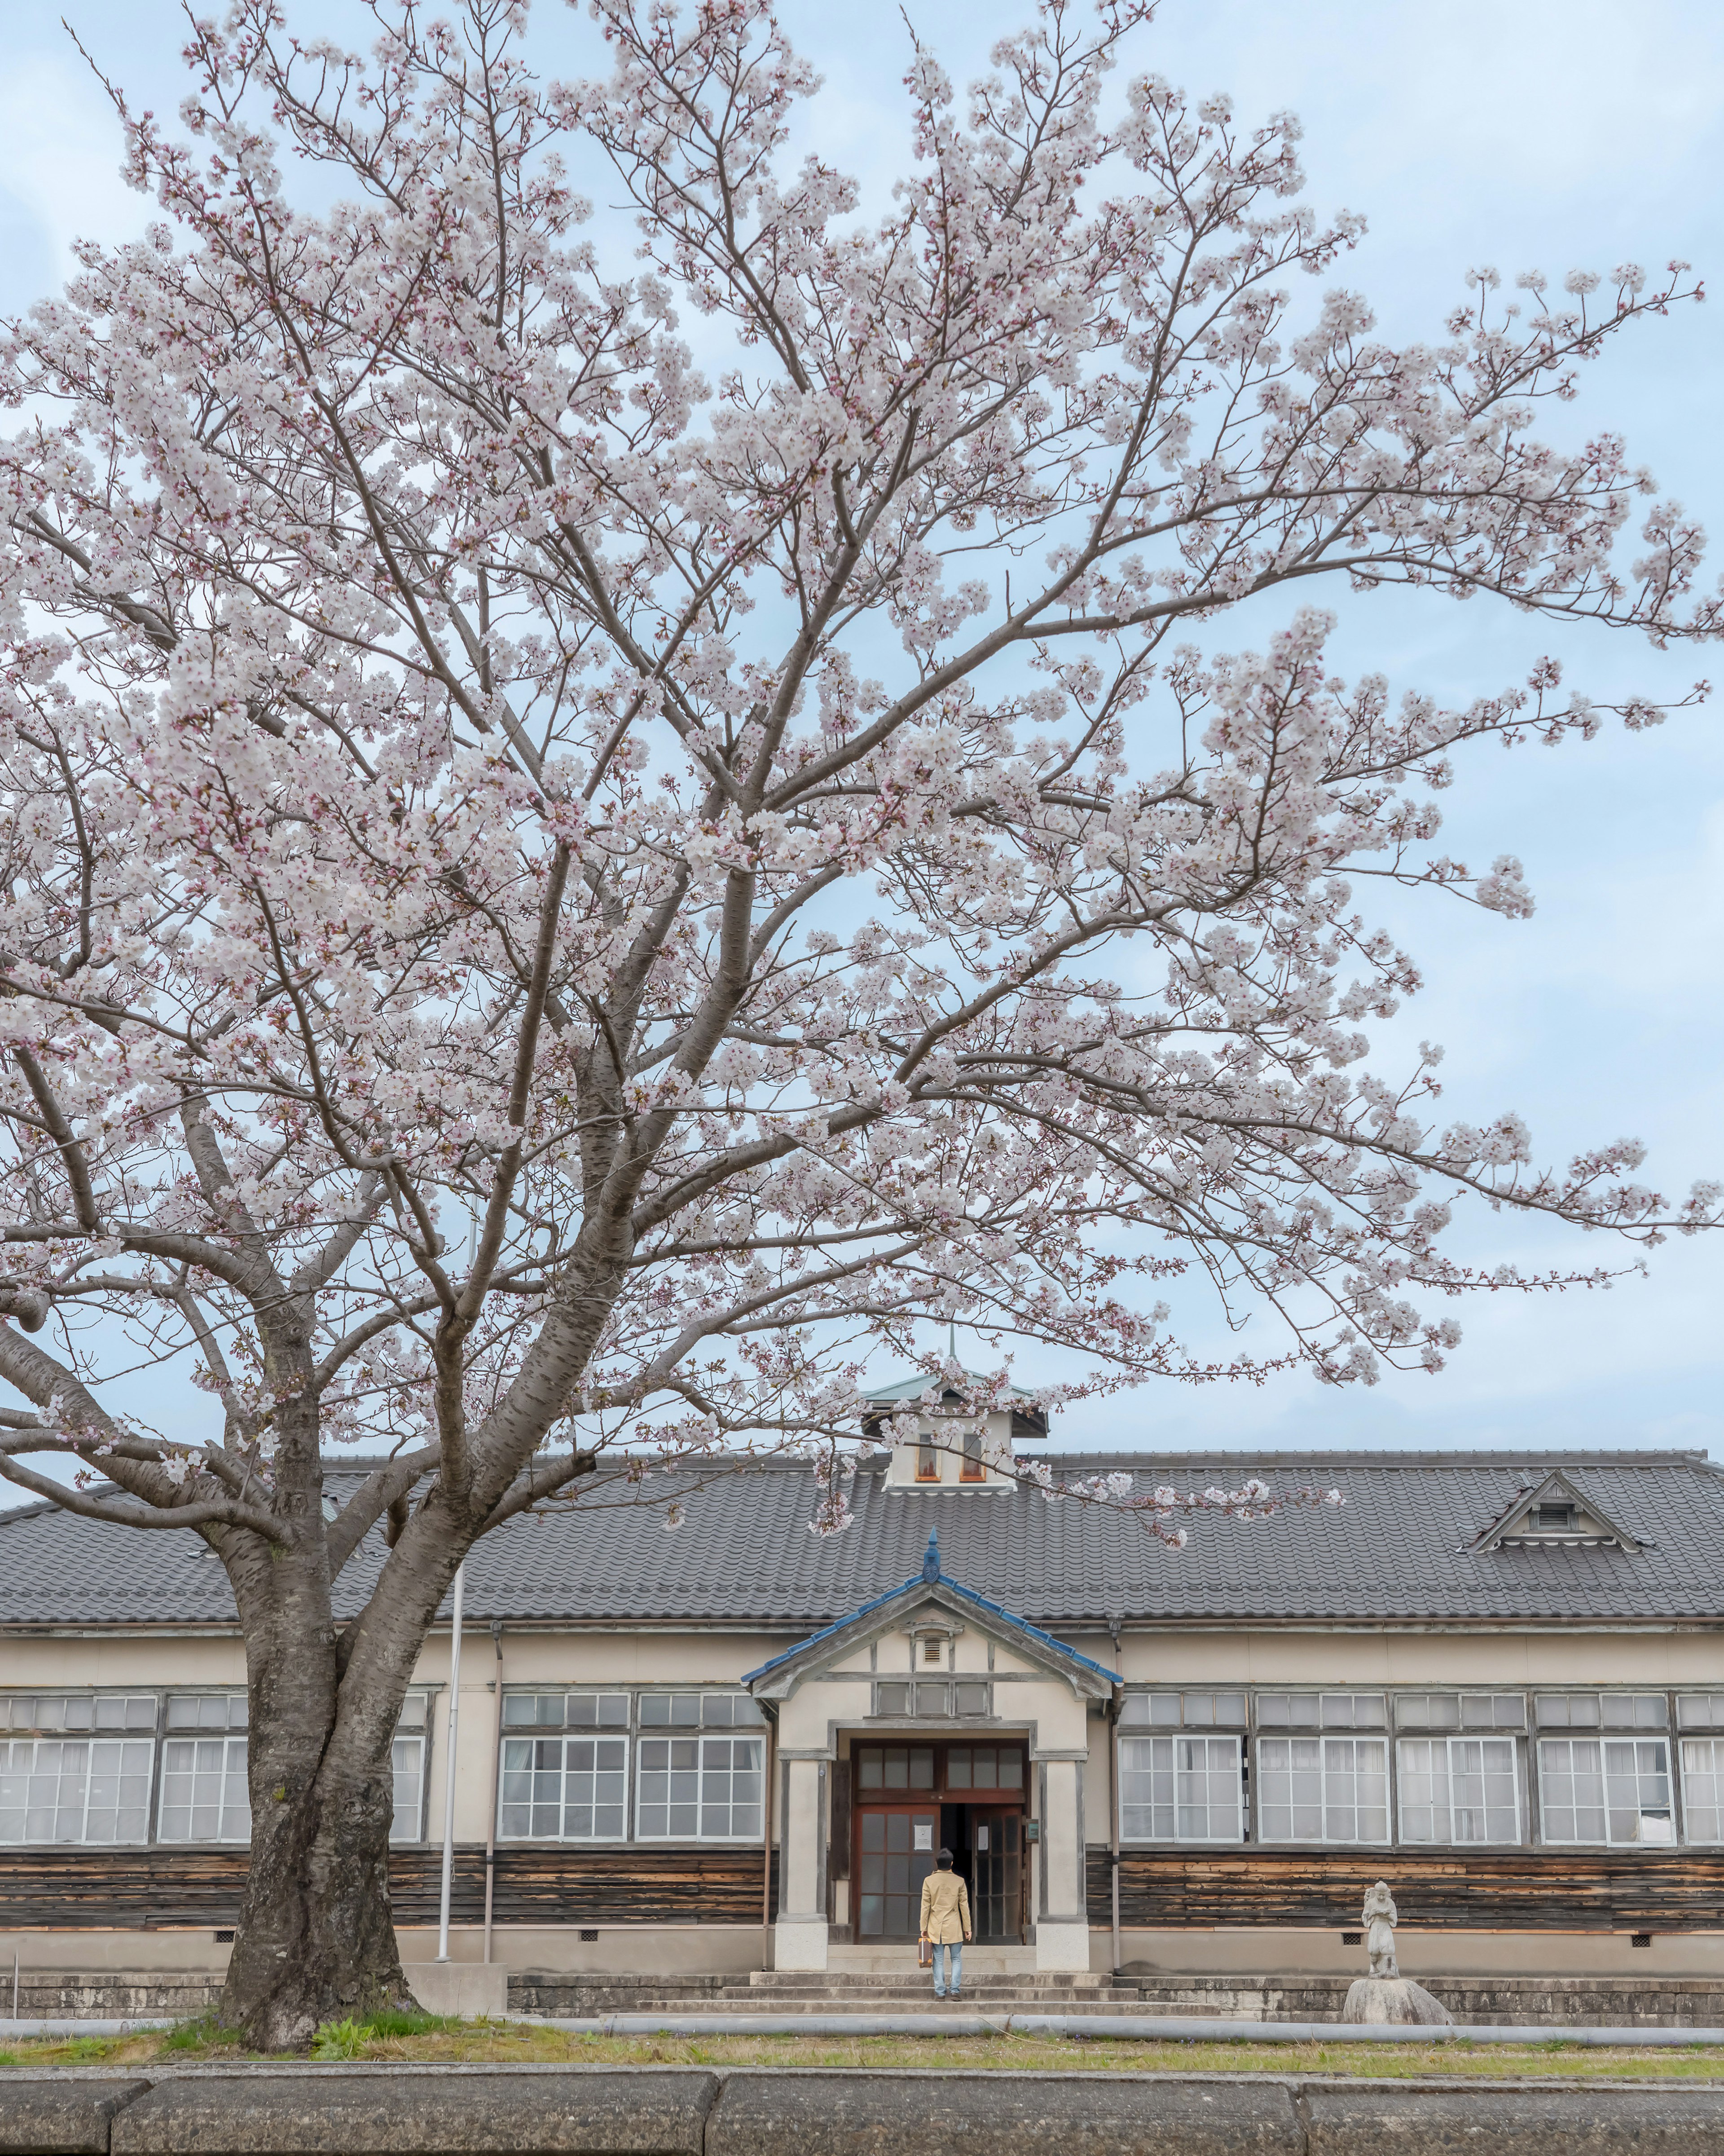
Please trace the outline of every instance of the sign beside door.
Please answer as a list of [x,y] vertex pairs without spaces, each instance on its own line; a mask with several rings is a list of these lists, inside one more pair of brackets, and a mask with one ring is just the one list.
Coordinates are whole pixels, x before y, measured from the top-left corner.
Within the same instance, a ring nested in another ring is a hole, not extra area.
[[933,1824],[930,1821],[918,1820],[914,1823],[914,1849],[918,1851],[931,1851],[933,1847]]

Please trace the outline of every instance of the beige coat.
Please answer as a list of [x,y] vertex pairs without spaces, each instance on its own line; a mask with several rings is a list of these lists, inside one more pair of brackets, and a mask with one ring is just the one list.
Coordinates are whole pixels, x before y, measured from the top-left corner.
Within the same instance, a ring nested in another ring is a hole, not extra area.
[[921,1894],[921,1932],[935,1944],[957,1944],[969,1941],[972,1932],[966,1882],[953,1871],[936,1870],[925,1879]]

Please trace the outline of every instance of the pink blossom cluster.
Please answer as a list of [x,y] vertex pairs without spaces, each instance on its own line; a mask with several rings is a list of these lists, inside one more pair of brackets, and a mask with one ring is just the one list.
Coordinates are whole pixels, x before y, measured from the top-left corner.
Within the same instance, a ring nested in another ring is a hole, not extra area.
[[[608,76],[547,85],[527,64],[525,8],[475,0],[454,24],[388,10],[369,57],[291,36],[272,0],[244,0],[190,32],[191,91],[174,126],[125,106],[131,175],[159,213],[140,241],[85,246],[69,289],[8,328],[0,352],[0,850],[1,1374],[26,1404],[0,1412],[0,1472],[52,1496],[26,1452],[69,1450],[124,1493],[66,1502],[277,1543],[308,1532],[329,1444],[394,1454],[328,1531],[337,1564],[368,1531],[465,1540],[581,1477],[607,1445],[685,1466],[767,1447],[811,1462],[823,1527],[840,1527],[865,1369],[915,1354],[919,1320],[1069,1353],[1065,1399],[1152,1378],[1254,1378],[1297,1359],[1333,1382],[1444,1362],[1460,1292],[1537,1284],[1443,1255],[1458,1199],[1547,1213],[1645,1245],[1717,1220],[1716,1187],[1667,1203],[1624,1142],[1543,1168],[1519,1119],[1444,1121],[1433,1049],[1410,1073],[1369,1068],[1367,1034],[1420,984],[1362,894],[1397,884],[1521,917],[1533,903],[1517,860],[1473,867],[1439,851],[1440,793],[1472,744],[1589,738],[1610,711],[1564,689],[1557,662],[1470,705],[1335,670],[1320,593],[1402,584],[1685,640],[1716,634],[1720,602],[1697,587],[1701,536],[1605,432],[1562,451],[1536,430],[1612,338],[1697,292],[1682,264],[1502,295],[1485,274],[1424,344],[1394,346],[1336,276],[1362,225],[1304,207],[1293,121],[1249,124],[1141,71],[1104,98],[1150,9],[1047,3],[963,97],[921,46],[908,75],[915,156],[884,216],[821,158],[788,159],[792,108],[817,86],[762,0],[598,1]],[[1212,1363],[1182,1347],[1172,1301],[1201,1288],[1284,1322],[1280,1348]],[[1262,1512],[1266,1491],[1136,1493],[1107,1478],[1073,1489],[1178,1541],[1188,1516]],[[139,1358],[179,1366],[215,1406],[220,1435],[151,1430],[127,1398]],[[598,154],[639,215],[638,259],[601,249],[569,171]],[[1208,655],[1190,639],[1241,599],[1285,597],[1262,648]]]

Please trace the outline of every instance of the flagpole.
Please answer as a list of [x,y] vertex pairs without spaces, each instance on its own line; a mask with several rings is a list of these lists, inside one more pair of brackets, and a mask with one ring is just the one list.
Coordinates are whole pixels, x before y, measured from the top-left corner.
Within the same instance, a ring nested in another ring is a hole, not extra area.
[[456,1779],[456,1750],[464,1604],[464,1563],[458,1568],[454,1577],[449,1706],[446,1721],[447,1750],[439,1917],[439,1963],[448,1963],[449,1953]]

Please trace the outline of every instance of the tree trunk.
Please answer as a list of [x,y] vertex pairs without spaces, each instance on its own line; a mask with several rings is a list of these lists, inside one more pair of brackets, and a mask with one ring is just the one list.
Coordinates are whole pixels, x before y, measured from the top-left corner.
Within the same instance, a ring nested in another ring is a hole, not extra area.
[[[304,1712],[304,1683],[275,1684],[269,1671],[252,1678],[249,1762],[253,1837],[245,1895],[221,2004],[221,2019],[262,2051],[304,2048],[321,2023],[414,2005],[398,1956],[389,1891],[389,1837],[393,1815],[392,1738],[400,1699],[369,1698],[355,1715],[331,1681],[324,1714]],[[284,1715],[282,1692],[300,1694],[300,1713]]]

